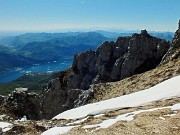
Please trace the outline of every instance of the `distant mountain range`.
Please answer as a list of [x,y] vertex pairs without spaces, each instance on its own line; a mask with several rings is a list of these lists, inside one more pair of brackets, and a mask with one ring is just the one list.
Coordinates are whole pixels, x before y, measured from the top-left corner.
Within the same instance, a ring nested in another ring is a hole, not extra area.
[[0,40],[0,62],[1,60],[0,67],[0,71],[4,71],[9,69],[9,68],[27,65],[35,63],[38,63],[52,61],[56,61],[61,60],[66,58],[70,58],[74,56],[74,54],[91,49],[94,50],[99,45],[103,42],[107,40],[114,40],[111,38],[106,37],[99,33],[93,32],[79,33],[81,32],[69,32],[67,33],[53,33],[55,34],[47,33],[30,33],[24,34],[17,36],[7,37]]
[[[96,32],[101,34],[107,37],[112,38],[116,38],[120,36],[130,36],[135,32],[128,31],[130,32],[123,31],[125,32],[118,33],[120,32],[111,32],[99,30],[96,31]],[[150,31],[149,33],[150,35],[158,38],[163,39],[170,41],[172,41],[174,34],[173,32],[156,32]],[[135,33],[141,33],[139,32],[141,31],[137,32]]]
[[[105,41],[113,41],[120,36],[130,36],[133,34],[131,33],[122,33],[114,32],[102,31],[98,30],[100,31],[84,32],[77,32],[55,33],[30,33],[22,34],[17,36],[1,37],[0,40],[0,72],[5,71],[11,68],[16,67],[20,67],[26,65],[30,65],[32,64],[45,62],[59,60],[66,58],[70,58],[74,56],[74,54],[91,49],[94,50]],[[173,33],[169,32],[160,33],[154,32],[150,33],[150,34],[159,38],[164,39],[171,41],[173,37]]]

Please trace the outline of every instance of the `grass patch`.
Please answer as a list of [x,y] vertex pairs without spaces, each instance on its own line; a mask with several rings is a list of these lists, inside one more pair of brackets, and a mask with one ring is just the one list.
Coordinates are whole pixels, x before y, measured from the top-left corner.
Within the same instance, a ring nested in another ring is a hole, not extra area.
[[37,94],[41,94],[43,89],[44,88],[45,88],[49,80],[53,78],[57,78],[58,77],[58,73],[54,73],[50,74],[46,73],[34,73],[30,74],[24,75],[16,80],[9,83],[1,83],[0,86],[0,95],[5,95],[5,96],[7,95],[16,88],[21,87],[29,88],[28,89],[28,91],[31,92],[36,92]]

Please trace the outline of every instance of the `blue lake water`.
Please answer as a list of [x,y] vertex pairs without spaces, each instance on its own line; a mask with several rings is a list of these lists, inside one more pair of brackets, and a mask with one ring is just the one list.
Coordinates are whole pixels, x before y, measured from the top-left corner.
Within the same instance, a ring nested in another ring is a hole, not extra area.
[[67,60],[57,61],[49,62],[42,64],[35,64],[31,66],[25,67],[20,67],[10,70],[6,72],[0,73],[0,83],[5,83],[10,82],[24,75],[24,74],[36,72],[45,73],[43,72],[49,73],[59,71],[65,70],[72,65],[72,59],[65,59]]

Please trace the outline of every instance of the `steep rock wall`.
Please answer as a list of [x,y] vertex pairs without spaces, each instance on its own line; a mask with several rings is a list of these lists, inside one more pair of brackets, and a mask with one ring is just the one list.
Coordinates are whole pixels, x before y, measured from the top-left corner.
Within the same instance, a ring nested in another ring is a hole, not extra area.
[[134,34],[130,37],[119,37],[116,42],[110,42],[106,41],[94,51],[90,50],[91,51],[83,52],[74,56],[74,60],[71,68],[66,71],[59,73],[59,78],[50,81],[47,88],[44,92],[43,97],[43,101],[42,105],[43,111],[43,117],[48,119],[66,110],[86,103],[86,100],[93,97],[93,91],[90,87],[90,85],[120,80],[133,75],[144,72],[156,67],[160,62],[162,58],[167,52],[170,46],[170,43],[164,40],[153,37],[148,34],[146,30],[142,30],[140,34]]

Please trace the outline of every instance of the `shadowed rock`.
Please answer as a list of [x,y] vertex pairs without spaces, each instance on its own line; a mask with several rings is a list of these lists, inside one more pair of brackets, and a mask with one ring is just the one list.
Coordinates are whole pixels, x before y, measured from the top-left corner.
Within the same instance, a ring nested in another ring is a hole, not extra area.
[[14,116],[15,116],[16,120],[17,118],[21,118],[26,115],[27,119],[34,119],[36,120],[41,118],[40,115],[41,106],[40,104],[40,100],[39,96],[35,93],[29,93],[26,91],[18,89],[19,90],[14,90],[11,94],[4,98],[4,100],[1,106],[2,111],[3,111]]

